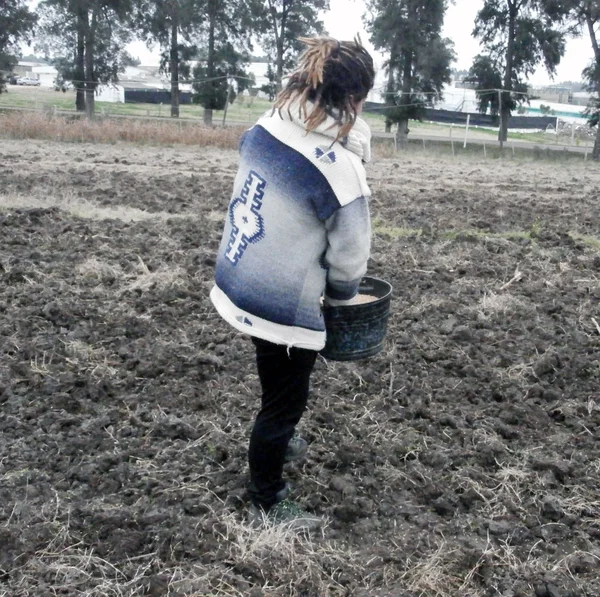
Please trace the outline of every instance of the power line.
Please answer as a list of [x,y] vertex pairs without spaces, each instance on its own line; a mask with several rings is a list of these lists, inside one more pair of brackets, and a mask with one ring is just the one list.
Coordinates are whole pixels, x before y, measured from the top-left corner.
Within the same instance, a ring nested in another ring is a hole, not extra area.
[[[240,80],[255,81],[255,79],[251,77],[246,77],[239,75],[223,75],[225,76],[213,77],[211,78],[178,80],[178,84],[183,84],[204,83],[227,79],[235,79]],[[69,79],[65,82],[74,83],[79,83],[83,84],[92,83],[96,86],[102,86],[100,85],[109,86],[109,85],[120,86],[121,81],[104,82],[98,81],[92,81],[72,79]],[[131,83],[136,81],[127,81]],[[168,83],[163,83],[161,84],[165,85]],[[139,82],[143,84],[143,81]],[[57,82],[56,86],[59,86]]]

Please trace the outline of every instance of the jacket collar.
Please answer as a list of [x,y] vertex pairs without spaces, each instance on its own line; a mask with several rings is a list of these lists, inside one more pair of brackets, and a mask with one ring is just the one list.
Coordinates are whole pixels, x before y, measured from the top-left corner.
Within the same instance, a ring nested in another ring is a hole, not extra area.
[[[349,134],[337,140],[341,145],[353,153],[360,157],[363,162],[369,162],[371,159],[371,132],[369,127],[365,120],[358,116]],[[292,122],[303,129],[305,129],[305,118],[297,100],[292,100],[287,107],[282,108],[280,114],[282,119]],[[319,134],[329,138],[335,140],[340,127],[339,121],[329,114],[325,121],[310,132]],[[314,108],[314,104],[310,102],[306,102],[306,113],[309,115]],[[279,111],[276,110],[271,117],[279,117]],[[264,116],[271,116],[270,111]]]

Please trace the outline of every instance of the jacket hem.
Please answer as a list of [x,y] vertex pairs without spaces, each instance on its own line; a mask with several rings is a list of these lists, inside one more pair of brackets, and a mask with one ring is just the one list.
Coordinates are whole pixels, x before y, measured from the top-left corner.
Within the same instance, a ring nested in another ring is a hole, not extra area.
[[277,344],[318,351],[324,348],[326,337],[325,331],[318,331],[292,326],[287,326],[271,322],[250,313],[236,306],[219,287],[215,285],[210,292],[210,298],[214,306],[221,317],[236,329],[249,335]]

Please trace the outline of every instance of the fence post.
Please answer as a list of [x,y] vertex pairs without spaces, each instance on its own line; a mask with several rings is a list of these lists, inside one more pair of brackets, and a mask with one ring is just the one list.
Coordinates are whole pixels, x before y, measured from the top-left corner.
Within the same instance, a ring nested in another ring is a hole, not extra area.
[[486,144],[484,140],[483,145],[484,153],[484,157],[487,158]]
[[465,135],[464,139],[463,148],[466,148],[469,129],[470,119],[470,114],[467,114],[467,119],[466,124]]
[[500,153],[502,153],[503,147],[503,129],[502,106],[502,90],[498,90],[499,104],[499,113],[498,111],[499,117],[499,141]]
[[224,128],[226,125],[226,121],[227,111],[231,95],[232,89],[232,79],[228,77],[228,87],[226,101],[224,109],[222,125]]

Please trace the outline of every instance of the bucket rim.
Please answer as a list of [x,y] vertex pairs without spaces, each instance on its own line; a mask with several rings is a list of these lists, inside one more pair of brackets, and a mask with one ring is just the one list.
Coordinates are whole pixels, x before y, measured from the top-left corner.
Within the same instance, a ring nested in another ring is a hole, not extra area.
[[380,305],[381,303],[389,301],[393,293],[393,288],[391,284],[385,280],[371,276],[364,276],[361,280],[359,287],[359,292],[356,294],[360,294],[360,286],[365,282],[373,281],[386,287],[387,287],[386,291],[384,295],[366,303],[362,303],[346,305],[334,306],[325,304],[322,308],[329,311],[341,309],[345,310],[350,309],[364,310],[365,309],[371,309],[375,306]]
[[382,296],[377,298],[377,301],[372,301],[375,302],[387,298],[393,293],[393,287],[391,283],[384,279],[372,276],[363,276],[359,285],[359,289],[363,282],[369,281],[373,281],[377,283],[381,284],[387,287],[386,293]]

